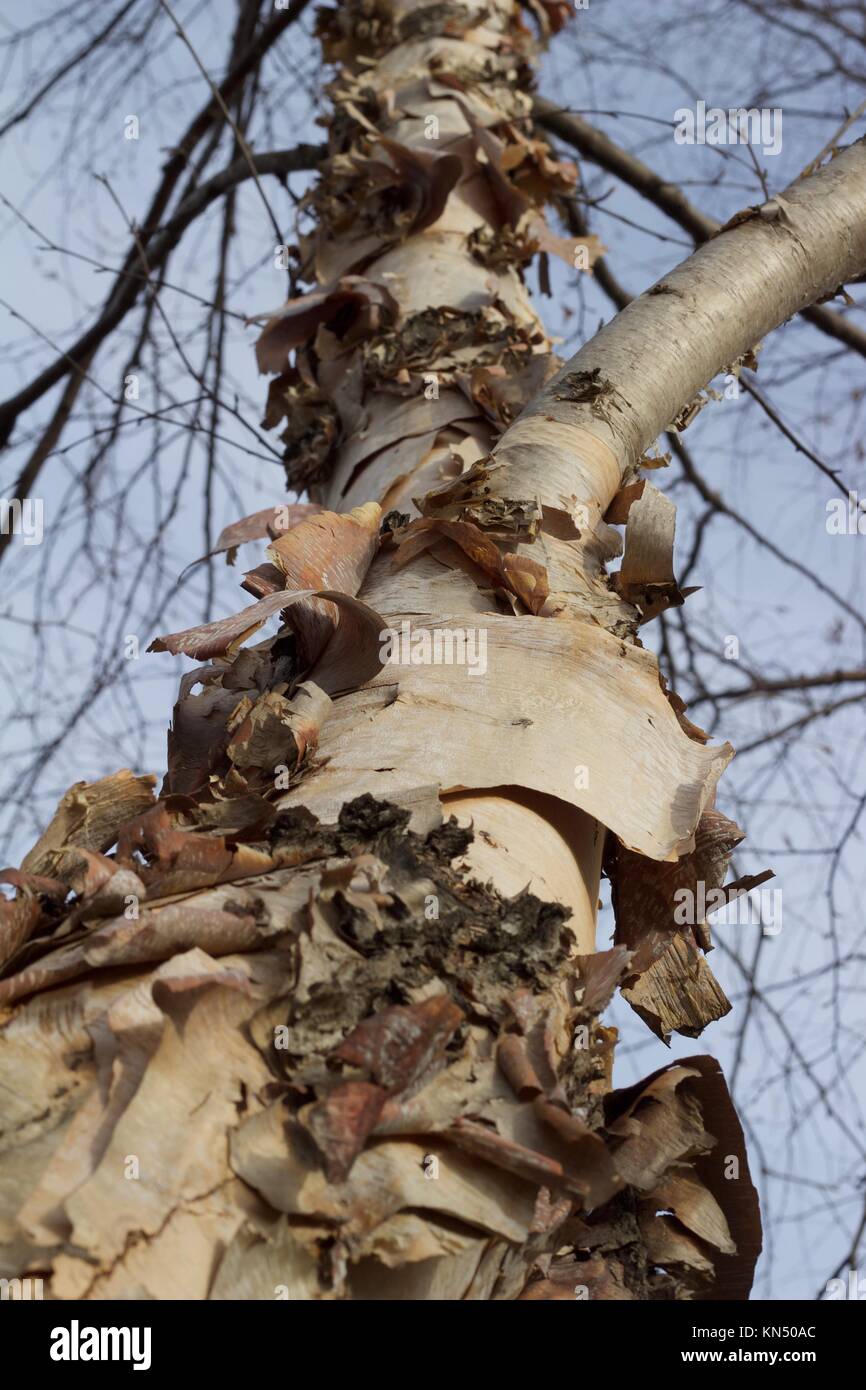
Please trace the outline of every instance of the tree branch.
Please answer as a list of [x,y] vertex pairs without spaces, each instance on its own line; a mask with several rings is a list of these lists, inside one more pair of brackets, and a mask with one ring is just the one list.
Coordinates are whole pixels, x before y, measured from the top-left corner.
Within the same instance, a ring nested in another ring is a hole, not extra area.
[[[577,150],[592,162],[621,180],[650,201],[691,236],[698,245],[714,237],[721,224],[692,205],[678,186],[663,179],[640,159],[621,148],[605,134],[576,114],[566,111],[544,98],[535,97],[533,114],[541,125]],[[814,304],[800,311],[800,316],[822,331],[866,358],[866,333],[844,317],[819,304]]]
[[[55,360],[25,387],[0,405],[0,447],[7,444],[19,415],[42,396],[92,353],[110,330],[118,323],[135,299],[138,288],[119,283],[113,287],[96,321],[76,342],[63,357]],[[212,98],[198,112],[164,167],[163,176],[139,231],[141,241],[146,247],[158,227],[169,201],[194,149],[213,123],[223,118],[216,100]],[[309,4],[309,0],[293,0],[288,9],[276,12],[233,66],[217,89],[224,102],[232,95],[287,27],[299,17]],[[133,269],[138,260],[138,248],[134,245],[128,250],[124,270]]]

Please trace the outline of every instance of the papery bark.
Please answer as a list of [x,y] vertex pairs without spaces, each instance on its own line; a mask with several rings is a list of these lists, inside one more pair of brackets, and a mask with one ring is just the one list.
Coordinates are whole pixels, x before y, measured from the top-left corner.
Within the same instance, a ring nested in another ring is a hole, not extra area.
[[[675,930],[670,907],[677,887],[722,882],[739,829],[712,807],[718,778],[732,753],[693,726],[636,635],[640,624],[683,598],[673,575],[673,509],[660,492],[637,483],[640,454],[709,379],[778,323],[866,266],[866,154],[862,145],[718,237],[638,300],[565,366],[556,360],[524,285],[523,268],[537,252],[589,265],[599,245],[556,238],[544,222],[543,203],[575,179],[532,134],[530,87],[539,45],[514,0],[346,3],[321,19],[325,52],[337,65],[327,157],[310,203],[317,227],[299,253],[312,292],[265,316],[258,361],[271,375],[265,425],[284,429],[288,482],[320,507],[273,527],[263,512],[227,530],[219,546],[270,535],[269,556],[244,578],[250,610],[156,644],[213,659],[186,676],[174,714],[167,781],[157,803],[146,785],[73,796],[26,862],[1,927],[8,957],[1,983],[0,1073],[11,1097],[4,1122],[0,1273],[42,1272],[54,1297],[462,1299],[633,1298],[748,1297],[761,1231],[741,1129],[716,1062],[691,1057],[622,1092],[611,1089],[614,1034],[598,1020],[617,986],[659,1034],[696,1032],[727,1005],[701,953],[711,945],[705,922]],[[596,954],[595,921],[603,854],[618,911],[616,944]],[[617,582],[605,570],[622,545],[605,516],[627,519],[626,556]],[[570,7],[540,0],[528,8],[548,34]],[[267,614],[284,618],[278,637],[242,647]],[[69,812],[92,801],[101,807],[92,835]]]

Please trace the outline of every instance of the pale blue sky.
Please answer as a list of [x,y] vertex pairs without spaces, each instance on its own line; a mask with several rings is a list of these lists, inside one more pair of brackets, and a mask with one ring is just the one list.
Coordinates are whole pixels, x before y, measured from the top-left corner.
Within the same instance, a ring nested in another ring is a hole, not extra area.
[[[783,897],[783,931],[759,945],[758,977],[765,999],[753,1009],[739,1060],[736,1094],[769,1198],[771,1243],[755,1296],[812,1298],[843,1253],[862,1208],[864,1170],[862,944],[863,832],[856,814],[866,788],[862,705],[853,704],[802,732],[782,758],[782,740],[741,754],[723,780],[718,804],[749,832],[739,872],[775,867]],[[206,549],[201,520],[202,442],[166,421],[159,470],[152,465],[154,435],[129,422],[111,464],[95,466],[97,514],[87,535],[72,480],[94,461],[107,401],[93,392],[41,476],[47,539],[42,547],[15,546],[14,563],[2,569],[0,672],[7,715],[1,731],[5,801],[0,816],[10,862],[18,862],[66,785],[126,765],[162,773],[168,713],[185,659],[142,655],[132,681],[92,697],[69,738],[64,735],[97,662],[118,662],[126,634],[151,641],[159,593],[149,535],[166,497],[178,488],[176,512],[164,535],[166,574],[177,574]],[[762,33],[742,6],[678,0],[595,0],[544,60],[544,95],[580,110],[721,220],[763,196],[746,151],[677,144],[673,137],[674,111],[699,100],[723,107],[758,104],[783,108],[783,142],[779,156],[763,160],[771,190],[780,189],[815,155],[863,90],[835,73],[818,80],[806,54]],[[62,89],[50,107],[0,141],[0,191],[55,245],[116,267],[128,243],[124,214],[140,218],[170,144],[206,97],[203,81],[165,21],[155,21],[138,47],[118,48],[90,84]],[[688,600],[688,622],[702,647],[696,666],[710,690],[745,682],[744,666],[769,676],[864,665],[864,627],[800,574],[774,559],[734,523],[714,518],[690,582],[704,586]],[[826,502],[837,492],[743,396],[708,405],[684,437],[710,487],[778,549],[812,568],[848,604],[860,611],[866,537],[827,535]],[[769,339],[760,356],[759,382],[783,417],[824,460],[866,493],[862,448],[863,364],[798,320]],[[40,249],[37,237],[0,206],[1,298],[59,347],[67,345],[105,293],[107,276],[68,254]],[[285,295],[285,278],[273,265],[273,232],[253,185],[238,196],[238,239],[231,268],[225,353],[240,412],[257,425],[265,395],[242,316],[274,307]],[[585,165],[584,177],[599,206],[589,214],[621,282],[634,294],[649,286],[690,250],[687,234],[612,178]],[[710,962],[736,1008],[698,1040],[678,1039],[668,1053],[622,1005],[613,1010],[622,1033],[617,1073],[623,1083],[677,1055],[710,1050],[733,1072],[747,1000],[744,980],[725,943],[751,962],[760,942],[757,927],[722,927]],[[253,132],[257,150],[322,139],[309,117],[314,68],[308,18],[275,51],[266,69],[269,114]],[[223,418],[211,540],[223,524],[284,497],[282,470],[230,416]],[[539,302],[546,325],[571,352],[613,312],[597,286],[556,265],[553,298]],[[810,708],[799,696],[692,712],[718,737],[746,746]],[[13,108],[70,42],[54,6],[35,0],[27,14],[57,25],[16,58],[3,81],[3,104]],[[169,283],[209,296],[220,231],[216,205],[170,264]],[[4,310],[1,395],[7,396],[51,359],[53,349]],[[176,6],[210,72],[220,73],[234,6],[224,1]],[[164,326],[165,355],[141,367],[141,408],[151,409],[161,385],[186,402],[197,393]],[[165,287],[159,301],[182,352],[200,355],[203,311],[194,299]],[[681,504],[677,556],[685,564],[701,509],[675,463],[653,477]],[[91,373],[108,397],[117,398],[135,321],[128,318],[114,348],[98,354]],[[165,631],[204,617],[205,570],[187,584],[155,629]],[[258,554],[251,546],[235,569],[214,565],[213,616],[237,606],[237,577]],[[110,6],[69,9],[82,34],[104,22]],[[37,744],[60,740],[34,786],[27,778]],[[24,447],[0,459],[0,497],[9,493]],[[267,180],[268,198],[289,230],[289,199],[275,181]],[[46,624],[38,645],[25,621],[38,611]],[[140,139],[124,140],[125,117],[138,115]],[[725,638],[738,637],[741,662],[725,660]],[[45,420],[56,391],[21,431]],[[95,577],[85,542],[110,574]],[[131,594],[131,618],[120,618],[124,593]],[[656,623],[644,630],[648,646],[659,641]],[[691,677],[685,668],[679,692],[688,699]],[[7,0],[6,26],[22,24]]]

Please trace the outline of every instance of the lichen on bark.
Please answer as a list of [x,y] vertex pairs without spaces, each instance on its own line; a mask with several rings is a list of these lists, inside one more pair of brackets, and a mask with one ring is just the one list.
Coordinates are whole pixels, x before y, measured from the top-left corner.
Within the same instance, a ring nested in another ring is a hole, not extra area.
[[[1,1272],[46,1271],[56,1297],[331,1298],[517,1299],[746,1297],[759,1247],[757,1204],[737,1119],[713,1059],[688,1058],[621,1092],[611,1084],[615,1033],[599,1020],[617,986],[647,1020],[691,1034],[720,1009],[713,986],[693,986],[705,932],[669,930],[669,890],[676,873],[725,872],[724,825],[704,834],[717,779],[730,755],[690,723],[636,634],[654,604],[683,600],[659,557],[672,532],[650,492],[620,500],[639,558],[618,593],[605,568],[622,544],[604,518],[641,456],[610,442],[635,407],[616,357],[559,367],[523,279],[529,255],[591,265],[597,241],[556,237],[543,208],[575,179],[532,129],[530,83],[540,44],[565,21],[568,5],[506,1],[348,0],[319,21],[326,59],[334,63],[327,155],[305,209],[314,223],[297,248],[298,272],[313,289],[265,316],[257,361],[271,377],[264,425],[283,429],[288,478],[325,510],[267,529],[267,559],[243,579],[255,602],[233,617],[155,641],[205,661],[185,678],[174,715],[163,794],[127,773],[69,796],[1,913],[0,1072],[15,1079],[12,1115],[0,1134],[7,1173],[0,1227]],[[455,667],[385,665],[374,639],[405,621],[429,638],[445,629],[483,628],[490,663],[483,685]],[[604,841],[621,919],[610,951],[592,949]],[[280,613],[280,636],[242,648],[265,618]]]

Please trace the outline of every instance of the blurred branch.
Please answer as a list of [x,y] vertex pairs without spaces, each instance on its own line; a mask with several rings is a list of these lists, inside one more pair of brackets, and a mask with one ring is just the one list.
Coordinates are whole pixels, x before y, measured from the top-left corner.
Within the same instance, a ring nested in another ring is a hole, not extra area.
[[[127,269],[126,265],[115,273],[124,279],[119,293],[111,295],[100,316],[72,348],[58,358],[54,368],[57,381],[67,372],[74,372],[48,425],[24,465],[14,485],[13,497],[28,496],[45,459],[56,446],[81,386],[88,378],[88,370],[96,350],[134,306],[149,277],[143,272]],[[147,261],[152,272],[162,266],[191,223],[213,203],[252,175],[246,158],[239,158],[214,177],[196,188],[147,248]],[[259,173],[280,175],[314,168],[324,152],[321,146],[302,145],[290,150],[275,151],[253,156],[256,169]],[[11,531],[0,534],[0,562],[13,537]],[[132,239],[138,257],[146,245],[140,229]]]
[[[121,319],[136,297],[137,288],[119,282],[111,291],[97,319],[60,360],[56,360],[25,387],[0,405],[0,447],[7,444],[20,413],[33,404],[93,352],[107,334]],[[149,242],[156,233],[171,196],[195,148],[214,123],[222,123],[222,114],[216,99],[212,97],[196,114],[164,167],[163,176],[139,230],[141,241],[150,251]],[[307,8],[310,0],[293,0],[287,9],[276,12],[234,64],[217,89],[223,101],[233,95],[280,36]],[[125,258],[123,270],[133,269],[138,261],[138,248],[133,244]]]
[[60,82],[102,45],[124,17],[128,15],[139,0],[127,0],[120,9],[116,11],[107,24],[85,44],[80,47],[66,62],[62,63],[38,89],[32,97],[0,126],[0,138],[22,121],[29,117],[46,95]]

